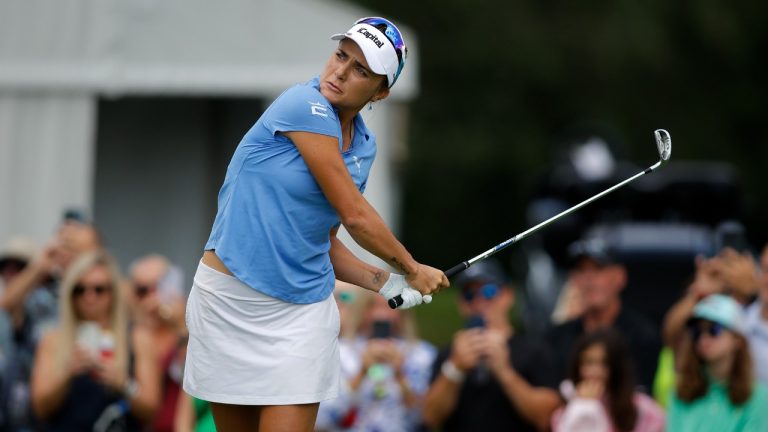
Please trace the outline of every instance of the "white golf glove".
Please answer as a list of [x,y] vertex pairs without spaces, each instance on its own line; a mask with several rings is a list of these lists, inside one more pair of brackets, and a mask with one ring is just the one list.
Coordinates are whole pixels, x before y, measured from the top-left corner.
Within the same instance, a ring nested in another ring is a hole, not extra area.
[[390,273],[390,277],[378,292],[388,300],[400,295],[404,301],[397,309],[408,309],[423,303],[430,303],[432,299],[431,295],[422,296],[420,292],[408,285],[403,275],[392,273]]

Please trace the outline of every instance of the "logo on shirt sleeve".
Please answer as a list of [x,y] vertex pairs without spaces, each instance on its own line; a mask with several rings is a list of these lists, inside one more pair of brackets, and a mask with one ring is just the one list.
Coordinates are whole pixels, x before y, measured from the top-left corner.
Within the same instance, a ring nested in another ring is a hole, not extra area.
[[320,102],[308,102],[311,107],[311,114],[323,117],[328,117],[327,110],[328,110],[327,106]]

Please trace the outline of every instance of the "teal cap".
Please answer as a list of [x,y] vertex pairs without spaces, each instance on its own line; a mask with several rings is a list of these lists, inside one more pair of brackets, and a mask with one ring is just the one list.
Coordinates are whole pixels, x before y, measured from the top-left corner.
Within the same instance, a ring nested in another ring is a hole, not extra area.
[[717,323],[739,334],[744,335],[745,331],[745,319],[742,306],[731,297],[721,294],[713,294],[706,297],[696,304],[693,311],[692,319],[703,319]]

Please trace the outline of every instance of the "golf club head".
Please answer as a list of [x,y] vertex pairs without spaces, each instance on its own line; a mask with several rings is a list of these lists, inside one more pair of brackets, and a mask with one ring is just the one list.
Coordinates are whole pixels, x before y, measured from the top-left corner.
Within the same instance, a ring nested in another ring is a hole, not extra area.
[[670,135],[666,130],[662,129],[658,129],[654,131],[654,133],[656,142],[660,158],[662,164],[666,163],[671,157],[671,139]]

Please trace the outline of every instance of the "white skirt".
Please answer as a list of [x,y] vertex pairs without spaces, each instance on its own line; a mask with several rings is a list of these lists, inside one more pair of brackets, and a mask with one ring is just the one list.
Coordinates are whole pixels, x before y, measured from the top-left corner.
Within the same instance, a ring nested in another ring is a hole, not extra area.
[[313,403],[337,397],[340,384],[340,365],[338,339],[340,327],[339,312],[333,296],[321,302],[310,304],[291,304],[263,294],[247,286],[235,278],[212,269],[201,262],[198,267],[187,303],[186,318],[189,334],[183,388],[188,394],[203,400],[227,404],[248,405],[287,405]]

